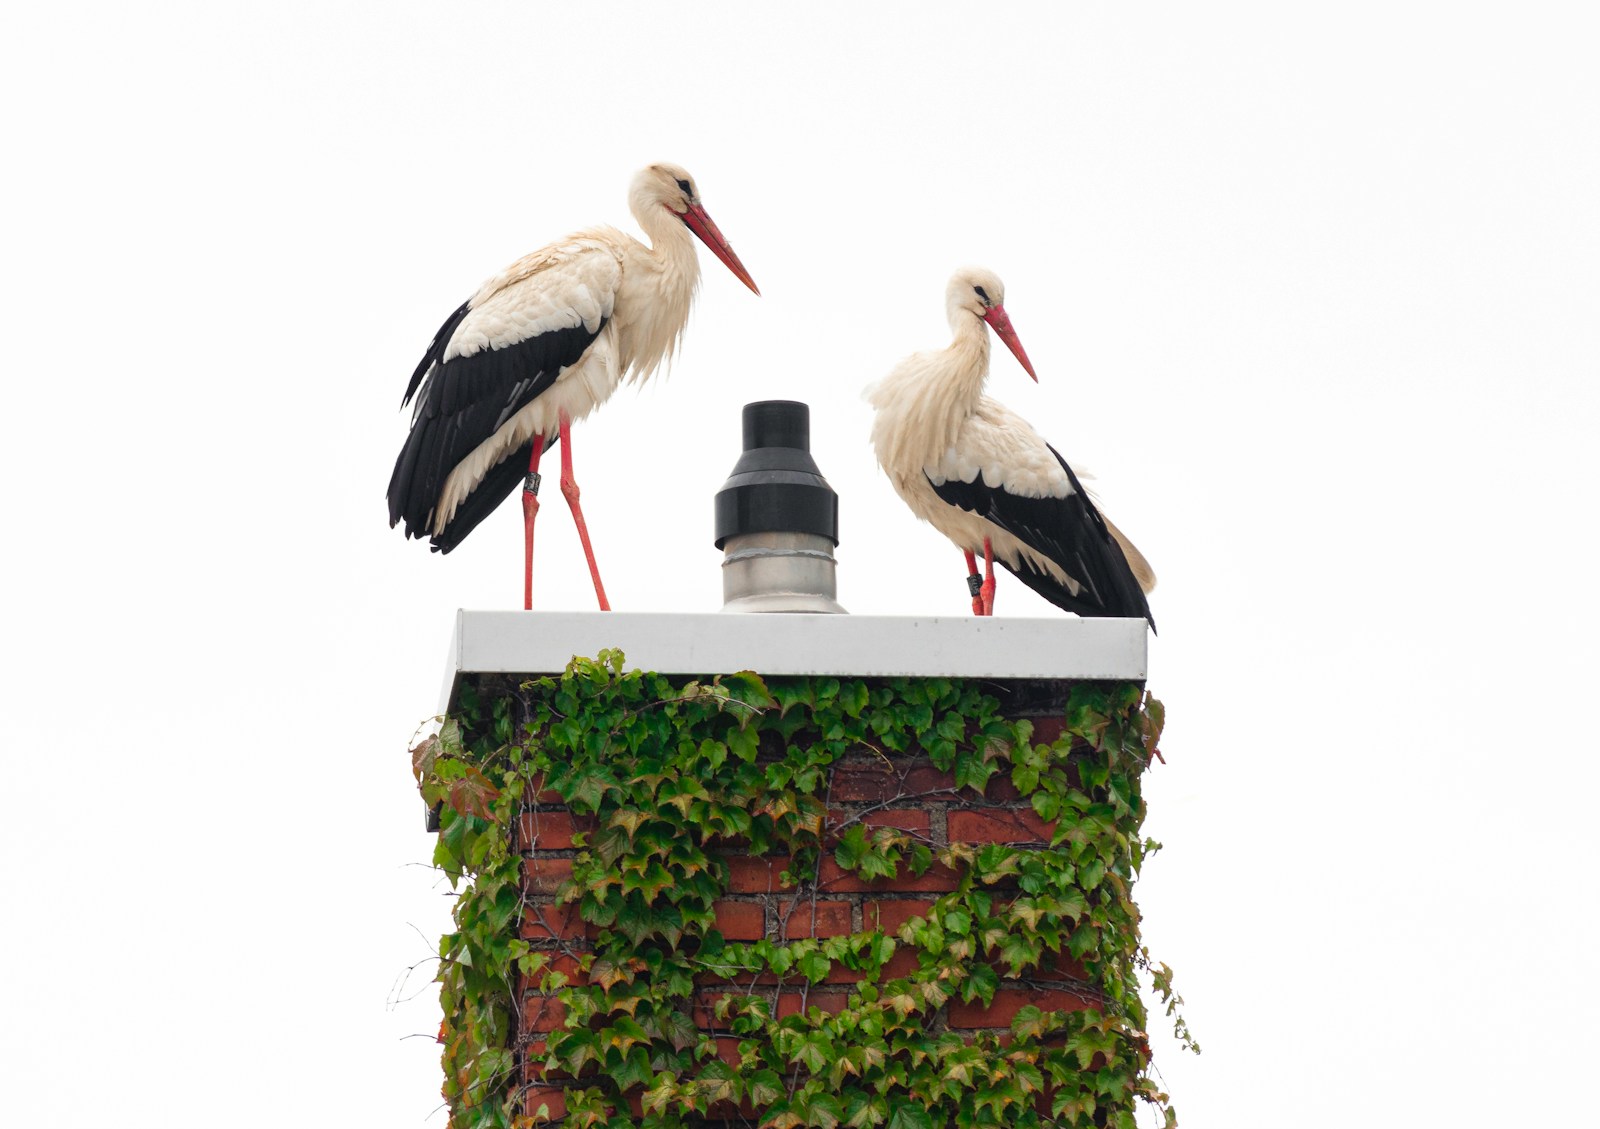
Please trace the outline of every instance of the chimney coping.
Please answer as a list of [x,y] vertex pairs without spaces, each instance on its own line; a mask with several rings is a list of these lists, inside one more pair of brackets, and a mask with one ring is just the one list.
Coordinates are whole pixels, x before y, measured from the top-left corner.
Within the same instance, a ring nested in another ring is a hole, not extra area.
[[606,648],[623,650],[630,668],[693,676],[752,670],[764,676],[829,675],[844,677],[962,677],[966,678],[1142,681],[1146,678],[1148,634],[1144,619],[878,616],[853,615],[487,611],[460,609],[457,613],[441,707],[447,713],[463,675],[522,674],[534,676],[561,672],[575,655],[591,657]]

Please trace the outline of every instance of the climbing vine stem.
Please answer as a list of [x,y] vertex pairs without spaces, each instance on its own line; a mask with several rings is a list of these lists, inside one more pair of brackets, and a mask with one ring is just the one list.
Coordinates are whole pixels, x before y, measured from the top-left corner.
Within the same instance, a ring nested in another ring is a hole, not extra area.
[[[451,1129],[513,1129],[563,1115],[569,1125],[666,1129],[722,1119],[776,1129],[1132,1127],[1141,1108],[1169,1127],[1177,1115],[1153,1079],[1139,975],[1145,973],[1183,1043],[1195,1052],[1168,969],[1143,946],[1131,886],[1156,843],[1142,836],[1142,783],[1165,721],[1161,705],[1135,684],[1076,684],[1055,738],[1036,741],[1033,722],[1006,717],[982,683],[945,679],[760,678],[749,672],[688,683],[625,669],[621,653],[605,652],[550,676],[492,693],[464,686],[457,711],[413,756],[423,796],[441,812],[434,860],[458,889],[453,930],[440,940],[441,1042]],[[829,807],[836,767],[864,749],[879,758],[922,756],[947,784],[893,800],[983,804],[986,791],[1005,786],[1015,808],[1047,829],[1034,843],[944,841]],[[782,922],[814,912],[822,869],[887,888],[931,874],[949,878],[916,917],[821,938],[772,929],[758,940],[732,941],[718,927],[718,909],[739,859],[784,858]],[[992,1029],[959,1029],[945,1020],[951,1007],[989,1007],[1008,985],[1062,1007],[1021,1006]],[[518,837],[525,822],[562,809],[580,828],[552,852]],[[833,985],[829,1008],[809,1004],[823,984]],[[775,1007],[785,989],[799,1006]]]

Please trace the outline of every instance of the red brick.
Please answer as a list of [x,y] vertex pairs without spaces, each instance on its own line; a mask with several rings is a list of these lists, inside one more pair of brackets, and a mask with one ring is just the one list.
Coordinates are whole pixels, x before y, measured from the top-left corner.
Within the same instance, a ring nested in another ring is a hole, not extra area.
[[949,842],[986,843],[1026,843],[1049,844],[1055,825],[1045,821],[1030,809],[996,809],[974,810],[952,810],[946,818]]
[[861,879],[857,874],[844,871],[832,857],[823,857],[818,884],[830,893],[851,892],[946,892],[955,890],[960,882],[956,871],[936,861],[920,876],[913,875],[904,859],[899,865],[899,872],[896,877],[875,879],[869,882]]
[[542,774],[536,774],[529,780],[528,791],[533,794],[534,802],[541,804],[551,804],[560,805],[566,803],[560,793],[552,790],[544,789]]
[[697,991],[693,998],[691,1010],[691,1020],[696,1027],[703,1031],[710,1031],[727,1026],[727,1020],[717,1018],[716,1009],[721,1000],[730,996],[745,996],[747,992],[729,985],[719,990]]
[[787,991],[779,994],[774,1018],[780,1019],[807,1012],[814,1006],[826,1014],[839,1014],[848,1004],[849,992],[837,989],[813,988],[804,994],[798,991]]
[[536,1086],[548,1081],[570,1080],[573,1076],[564,1068],[559,1065],[546,1069],[545,1062],[549,1052],[547,1040],[540,1038],[529,1043],[523,1053],[523,1075],[525,1083]]
[[581,919],[578,902],[559,904],[542,900],[525,906],[521,923],[520,936],[525,939],[580,939],[590,935],[590,928]]
[[524,1024],[522,1030],[536,1032],[547,1032],[561,1028],[566,1017],[566,1007],[554,998],[541,995],[533,995],[525,999],[523,1005]]
[[947,1023],[954,1028],[1009,1027],[1018,1012],[1025,1006],[1032,1005],[1048,1011],[1068,1011],[1085,1010],[1092,1006],[1088,1001],[1073,993],[1058,989],[1002,989],[996,992],[990,1005],[985,1008],[979,1000],[967,1004],[954,999],[947,1006]]
[[738,1067],[743,1059],[739,1049],[740,1038],[733,1037],[715,1036],[716,1054],[720,1059],[731,1066]]
[[876,900],[865,903],[863,910],[863,924],[866,929],[880,928],[889,933],[894,933],[907,921],[916,917],[926,917],[933,905],[933,901],[922,899],[906,899],[902,900]]
[[[920,796],[924,793],[935,792],[944,792],[955,788],[954,778],[950,773],[942,772],[926,762],[912,766],[906,775],[903,790],[908,797]],[[936,802],[950,797],[933,796],[928,798]],[[969,789],[962,794],[971,794]]]
[[571,878],[574,860],[567,858],[536,857],[524,860],[523,871],[525,889],[532,893],[553,894],[557,892],[561,884]]
[[1054,744],[1060,737],[1065,727],[1065,717],[1036,717],[1031,719],[1033,727],[1031,742],[1035,744]]
[[534,1116],[542,1105],[547,1106],[549,1115],[552,1120],[559,1120],[566,1115],[567,1109],[564,1089],[552,1087],[531,1087],[524,1091],[522,1099],[524,1112],[530,1117]]
[[1009,770],[1002,764],[1001,768],[990,777],[984,791],[984,797],[989,801],[997,803],[1017,802],[1024,798],[1011,782]]
[[863,823],[870,827],[887,827],[926,835],[930,832],[930,818],[927,811],[915,809],[886,809],[866,814],[862,819]]
[[594,831],[597,822],[591,817],[578,817],[565,810],[523,812],[519,820],[518,850],[540,849],[549,850],[561,850],[574,848],[573,837],[574,833]]
[[548,1045],[546,1039],[540,1038],[527,1044],[523,1052],[523,1075],[525,1083],[538,1083],[544,1078],[546,1073],[543,1062],[548,1052]]
[[832,799],[842,802],[880,802],[894,797],[900,792],[899,773],[891,764],[880,761],[865,762],[843,762],[835,767],[829,794]]
[[779,876],[790,864],[790,856],[753,857],[746,855],[725,856],[729,871],[729,893],[769,893],[788,888],[780,885]]
[[820,901],[813,904],[807,901],[797,905],[787,922],[786,936],[790,939],[813,937],[823,938],[853,933],[851,905],[848,901]]
[[877,982],[881,984],[890,980],[908,977],[920,967],[919,950],[902,944],[897,946],[895,953],[879,971]]
[[765,916],[764,907],[758,903],[721,900],[715,903],[715,926],[727,940],[744,941],[761,940],[765,935]]

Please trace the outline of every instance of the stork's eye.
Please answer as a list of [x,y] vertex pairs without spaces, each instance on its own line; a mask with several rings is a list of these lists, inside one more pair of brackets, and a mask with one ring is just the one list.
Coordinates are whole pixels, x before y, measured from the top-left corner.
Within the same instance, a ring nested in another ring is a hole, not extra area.
[[974,288],[975,292],[986,306],[991,302],[990,301],[989,297],[984,289],[980,286],[975,286]]
[[692,196],[692,186],[688,181],[680,179],[676,181],[676,186],[687,196]]

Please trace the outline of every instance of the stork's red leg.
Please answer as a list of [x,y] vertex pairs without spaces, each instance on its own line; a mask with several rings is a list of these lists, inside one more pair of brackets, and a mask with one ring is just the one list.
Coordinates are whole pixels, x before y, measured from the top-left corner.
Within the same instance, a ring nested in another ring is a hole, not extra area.
[[525,610],[531,610],[532,592],[532,569],[535,520],[539,510],[538,492],[540,477],[537,470],[545,441],[541,434],[534,438],[522,499],[525,528],[525,571],[524,602]]
[[980,590],[980,597],[983,609],[982,615],[992,616],[995,591],[994,565],[992,547],[989,539],[985,537],[983,545],[985,565],[984,578]]
[[983,615],[983,603],[980,595],[982,578],[979,574],[974,552],[970,550],[964,550],[965,559],[968,572],[967,583],[972,600],[973,614],[979,616]]
[[561,470],[561,489],[570,506],[598,599],[600,610],[611,611],[603,586],[593,552],[588,531],[579,501],[580,491],[573,477],[570,430],[570,418],[563,411],[560,416]]

